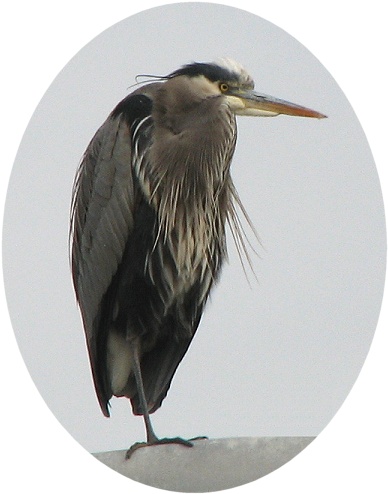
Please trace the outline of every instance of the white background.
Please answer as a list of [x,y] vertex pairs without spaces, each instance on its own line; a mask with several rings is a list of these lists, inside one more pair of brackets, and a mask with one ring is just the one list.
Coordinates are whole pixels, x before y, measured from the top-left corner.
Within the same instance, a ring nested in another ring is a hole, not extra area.
[[[8,78],[3,91],[3,134],[9,152],[5,157],[1,186],[5,193],[8,176],[21,136],[36,105],[52,80],[78,49],[108,26],[136,12],[122,2],[117,2],[105,8],[85,1],[82,5],[67,1],[65,12],[56,6],[36,1],[33,7],[23,3],[14,5],[8,15],[4,15],[3,44],[8,61],[5,72]],[[367,11],[361,6],[352,6],[352,12],[343,11],[331,2],[311,7],[306,2],[294,2],[290,8],[285,2],[272,2],[271,7],[260,4],[254,9],[241,1],[237,7],[250,10],[283,28],[311,50],[335,78],[349,99],[367,135],[379,172],[383,187],[385,183],[382,131],[381,124],[385,106],[382,100],[385,90],[383,64],[382,15],[377,6]],[[308,450],[279,471],[260,481],[260,488],[265,492],[277,492],[283,486],[288,486],[288,491],[308,492],[313,485],[314,492],[349,490],[383,492],[383,461],[377,451],[386,434],[384,400],[385,388],[380,377],[384,375],[382,356],[384,346],[382,330],[384,315],[383,311],[372,349],[358,381],[346,402],[329,426]],[[90,489],[94,478],[98,476],[94,488],[95,492],[106,491],[108,484],[127,486],[126,481],[108,470],[101,476],[101,470],[57,423],[37,393],[25,368],[15,343],[8,319],[6,317],[7,340],[2,346],[6,359],[2,361],[3,401],[1,425],[5,427],[7,441],[2,448],[11,464],[6,469],[15,486],[15,492],[23,488],[39,486],[43,492],[50,492],[52,479],[61,478],[64,491],[72,488],[77,491],[86,488]],[[158,4],[144,2],[141,9]],[[7,400],[12,401],[12,405],[7,409]]]

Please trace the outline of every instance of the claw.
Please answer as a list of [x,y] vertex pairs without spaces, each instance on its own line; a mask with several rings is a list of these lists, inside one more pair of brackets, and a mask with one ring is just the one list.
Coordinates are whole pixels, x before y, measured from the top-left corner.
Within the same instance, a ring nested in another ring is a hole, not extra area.
[[189,439],[189,441],[203,440],[207,440],[210,439],[206,436],[196,436],[196,437]]
[[197,437],[190,440],[186,440],[180,437],[155,439],[155,441],[149,442],[138,442],[133,444],[127,452],[125,458],[128,460],[136,450],[142,448],[150,446],[155,446],[165,444],[179,444],[188,447],[193,447],[193,443],[191,441],[198,439],[203,439],[206,437]]
[[144,442],[135,442],[126,453],[125,458],[127,460],[131,457],[135,450],[136,451],[138,449],[149,446],[151,444]]

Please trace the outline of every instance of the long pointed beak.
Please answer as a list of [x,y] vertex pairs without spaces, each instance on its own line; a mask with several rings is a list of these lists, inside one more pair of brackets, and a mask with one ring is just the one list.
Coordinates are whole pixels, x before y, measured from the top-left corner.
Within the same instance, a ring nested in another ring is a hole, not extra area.
[[239,90],[234,92],[230,92],[226,97],[232,110],[238,115],[251,116],[276,116],[280,114],[321,119],[322,118],[326,118],[326,115],[311,109],[283,100],[267,95],[250,90]]

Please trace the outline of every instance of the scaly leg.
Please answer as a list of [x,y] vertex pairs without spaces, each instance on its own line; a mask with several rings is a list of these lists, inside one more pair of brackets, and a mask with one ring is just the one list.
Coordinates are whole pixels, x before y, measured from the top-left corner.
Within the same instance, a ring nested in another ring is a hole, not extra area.
[[193,446],[192,442],[179,437],[171,438],[165,438],[159,439],[154,432],[151,422],[148,410],[148,406],[145,395],[141,371],[139,356],[139,345],[135,344],[133,347],[132,358],[133,356],[133,370],[142,411],[145,424],[147,440],[146,442],[138,442],[132,445],[126,454],[126,459],[129,459],[135,450],[149,446],[163,444],[180,444],[189,447]]

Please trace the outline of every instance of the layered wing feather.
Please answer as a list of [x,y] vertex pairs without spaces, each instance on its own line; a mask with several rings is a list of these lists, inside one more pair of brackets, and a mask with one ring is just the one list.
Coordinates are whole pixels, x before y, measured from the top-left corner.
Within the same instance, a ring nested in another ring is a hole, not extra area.
[[107,403],[111,395],[105,363],[101,361],[98,348],[101,338],[101,331],[108,332],[109,328],[102,328],[95,324],[101,317],[101,303],[121,262],[125,248],[134,226],[134,210],[137,194],[134,183],[132,161],[133,150],[132,141],[133,124],[145,114],[150,114],[151,103],[150,99],[141,95],[131,95],[124,100],[127,107],[132,108],[130,121],[119,111],[115,110],[97,132],[87,148],[77,173],[73,191],[71,218],[71,231],[72,247],[71,256],[73,281],[83,320],[92,371],[98,399],[105,415],[109,415]]

